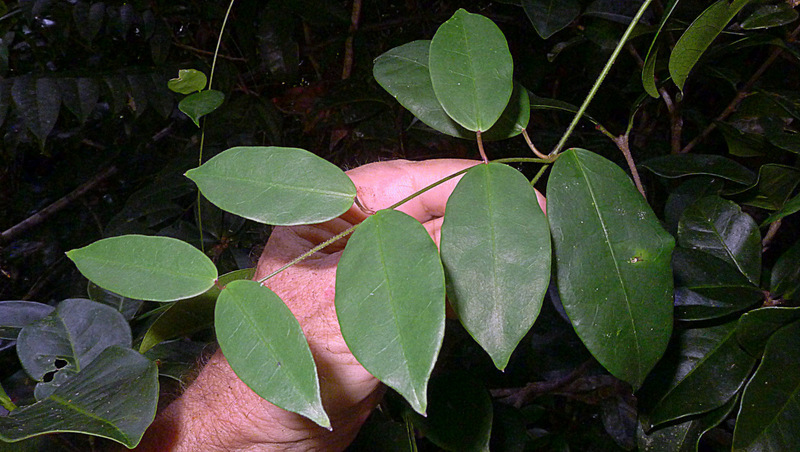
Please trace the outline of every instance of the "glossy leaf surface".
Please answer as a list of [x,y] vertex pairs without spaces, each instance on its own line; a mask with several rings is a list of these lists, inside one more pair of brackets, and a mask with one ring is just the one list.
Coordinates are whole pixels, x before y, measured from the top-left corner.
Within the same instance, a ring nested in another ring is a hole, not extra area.
[[191,94],[180,101],[178,105],[179,110],[185,114],[199,127],[199,122],[200,118],[214,111],[221,106],[226,96],[220,91],[210,89]]
[[731,264],[753,284],[758,285],[760,281],[761,265],[761,238],[758,226],[750,216],[742,212],[738,205],[717,196],[709,196],[696,201],[684,211],[678,226],[678,239],[681,246],[705,252]]
[[775,5],[762,5],[757,9],[741,23],[741,27],[746,30],[755,29],[762,29],[782,26],[794,22],[799,16],[797,11],[789,3],[780,3]]
[[185,175],[197,184],[202,194],[214,204],[224,210],[258,222],[276,225],[290,225],[319,223],[339,216],[352,206],[356,193],[355,186],[343,171],[331,163],[305,150],[293,148],[269,147],[234,147],[216,156],[198,168],[188,171]]
[[550,0],[522,0],[521,4],[538,35],[544,39],[548,39],[554,34],[568,26],[580,13],[580,3],[576,0],[568,0],[564,1]]
[[40,319],[50,314],[54,309],[54,307],[46,304],[30,301],[16,300],[5,300],[0,302],[0,339],[15,340],[20,331],[23,327]]
[[513,70],[513,62],[506,40],[499,28],[488,18],[459,9],[449,20],[441,25],[431,41],[429,59],[430,74],[434,92],[441,105],[451,118],[468,130],[484,132],[491,128],[505,109],[510,98],[513,88],[512,74]]
[[800,195],[797,195],[785,203],[782,208],[770,215],[761,225],[767,225],[779,220],[787,216],[795,213],[800,211]]
[[[475,133],[464,128],[448,116],[434,93],[429,70],[429,40],[419,40],[391,49],[375,59],[373,70],[373,75],[380,85],[421,121],[432,128],[447,135],[471,140],[475,139]],[[495,125],[483,134],[482,138],[486,141],[506,139],[518,135],[527,126],[530,114],[529,101],[526,90],[520,85],[515,83],[510,101]]]
[[203,90],[207,84],[207,77],[203,72],[193,69],[180,69],[177,78],[170,79],[167,84],[168,88],[172,91],[181,94],[189,94]]
[[77,298],[63,300],[51,314],[22,328],[17,339],[17,353],[24,369],[33,379],[39,382],[36,387],[37,399],[45,398],[60,385],[77,374],[107,348],[116,345],[130,348],[132,339],[131,331],[127,321],[119,312],[109,306],[85,299]]
[[665,451],[676,452],[695,452],[699,450],[700,440],[705,433],[718,425],[727,418],[736,406],[737,398],[732,398],[729,402],[709,412],[681,423],[668,425],[657,429],[646,434],[640,428],[638,442],[639,450],[650,452],[661,452]]
[[449,198],[441,232],[441,256],[446,272],[448,297],[462,324],[477,342],[489,353],[498,369],[503,370],[516,346],[532,325],[539,313],[550,278],[551,256],[549,228],[534,191],[526,178],[518,171],[506,165],[494,163],[472,167],[463,177]]
[[674,154],[666,156],[658,157],[645,161],[641,165],[662,177],[673,178],[699,174],[715,176],[748,186],[756,182],[757,176],[751,171],[737,162],[722,156],[697,154]]
[[630,383],[637,388],[662,354],[670,337],[672,322],[672,279],[670,257],[675,241],[661,226],[651,210],[628,177],[620,168],[602,157],[582,149],[571,149],[561,154],[554,165],[548,183],[548,214],[555,251],[557,283],[563,305],[578,335],[597,360],[615,376]]
[[466,373],[449,373],[432,378],[430,386],[430,402],[427,416],[414,415],[413,421],[426,438],[444,450],[469,452],[476,451],[489,451],[489,443],[493,420],[493,409],[490,394],[479,380]]
[[156,319],[149,328],[142,339],[139,349],[140,353],[144,353],[159,343],[182,336],[187,336],[214,326],[214,312],[217,299],[221,291],[218,287],[224,287],[232,281],[244,279],[252,279],[255,272],[254,268],[233,271],[219,277],[218,282],[201,295],[187,299],[178,301],[173,304]]
[[790,323],[800,320],[800,307],[783,307],[771,306],[752,310],[746,313],[740,317],[737,323],[736,337],[741,347],[755,357],[760,357],[762,354],[769,338],[779,329]]
[[195,296],[204,292],[212,286],[217,276],[217,271],[212,261],[199,250],[185,242],[168,237],[133,235],[124,235],[100,240],[82,248],[69,251],[67,255],[76,265],[82,274],[97,285],[116,293],[130,298],[155,301],[171,301]]
[[764,352],[764,358],[744,391],[733,437],[733,449],[746,451],[785,450],[793,450],[800,442],[800,431],[797,427],[800,423],[800,356],[797,352],[800,347],[800,322],[795,322],[777,331],[768,342]]
[[655,70],[659,46],[657,44],[660,34],[675,8],[678,4],[680,0],[670,0],[664,8],[660,24],[653,38],[650,46],[646,55],[642,72],[642,83],[645,90],[651,97],[655,98],[659,97],[658,89],[656,85]]
[[[753,302],[763,298],[760,288],[752,283],[734,266],[730,263],[705,252],[681,247],[677,247],[673,253],[673,267],[676,286],[684,287],[716,300],[727,300],[731,298],[749,298],[746,294],[750,292],[758,294]],[[734,303],[739,303],[743,300],[730,301]]]
[[336,310],[343,336],[352,353],[369,372],[401,394],[417,412],[424,414],[427,406],[427,384],[444,335],[445,301],[444,271],[435,245],[423,226],[413,218],[399,211],[383,210],[367,218],[358,228],[349,240],[338,265],[336,283]]
[[682,214],[685,209],[699,199],[707,196],[719,194],[722,190],[724,184],[722,179],[703,176],[688,179],[669,194],[664,210],[664,219],[668,230],[676,237],[679,220]]
[[718,0],[697,17],[680,38],[673,49],[669,62],[669,70],[674,82],[682,92],[686,80],[690,72],[702,55],[720,33],[740,10],[750,2],[750,0]]
[[736,326],[729,323],[717,327],[692,329],[678,333],[677,345],[680,349],[680,358],[670,388],[656,405],[648,417],[652,425],[657,425],[691,415],[705,413],[722,406],[731,399],[745,383],[757,360],[739,347],[735,334]]
[[261,397],[286,410],[298,413],[327,428],[331,425],[322,405],[316,367],[301,327],[289,309],[274,292],[254,281],[238,280],[227,285],[218,298],[215,310],[215,327],[220,347],[237,376]]
[[130,448],[135,447],[154,418],[158,399],[158,372],[155,364],[129,348],[115,346],[106,349],[88,366],[47,398],[35,404],[17,409],[8,416],[0,417],[0,440],[12,442],[47,433],[62,432],[77,432],[107,438],[121,443]]
[[788,300],[796,300],[800,298],[800,241],[798,241],[782,254],[773,267],[771,275],[770,291],[775,295],[780,296]]

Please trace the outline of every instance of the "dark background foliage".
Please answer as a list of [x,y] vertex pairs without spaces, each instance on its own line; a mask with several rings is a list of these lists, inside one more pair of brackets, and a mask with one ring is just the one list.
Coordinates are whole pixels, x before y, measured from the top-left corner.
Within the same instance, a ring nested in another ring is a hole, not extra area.
[[[203,159],[236,145],[278,145],[305,148],[343,167],[394,158],[479,157],[473,143],[445,137],[426,129],[377,85],[372,76],[372,59],[391,48],[416,39],[430,39],[437,27],[461,6],[491,18],[506,34],[515,63],[515,78],[537,96],[580,105],[640,2],[581,1],[583,12],[565,29],[545,40],[538,36],[518,2],[385,0],[364,1],[357,24],[352,21],[352,2],[312,0],[239,1],[234,5],[220,49],[212,87],[226,93],[225,104],[203,120],[204,133],[176,108],[179,97],[165,87],[180,69],[195,68],[208,74],[227,2],[142,0],[104,2],[28,0],[0,3],[0,159],[0,259],[0,300],[34,300],[50,304],[86,293],[86,283],[63,252],[105,237],[128,233],[170,235],[200,246],[195,188],[181,173],[197,165],[200,144],[204,147]],[[624,133],[633,106],[642,105],[631,133],[631,150],[637,162],[679,151],[712,124],[719,124],[691,152],[730,156],[755,172],[767,162],[797,168],[797,152],[784,152],[766,137],[776,128],[797,134],[797,120],[781,123],[784,113],[764,96],[750,96],[731,114],[720,116],[741,90],[782,93],[800,112],[800,51],[792,38],[752,84],[747,82],[775,50],[767,42],[785,38],[798,25],[725,33],[692,74],[683,93],[665,83],[663,95],[674,108],[659,99],[643,98],[640,66],[665,6],[656,1],[590,107],[589,114],[615,136]],[[636,403],[628,388],[594,365],[555,304],[545,303],[544,312],[502,375],[457,326],[450,326],[440,362],[451,370],[468,370],[503,400],[517,403],[516,409],[495,401],[496,450],[609,450],[634,447]],[[253,266],[269,229],[238,219],[202,202],[203,246],[223,272]],[[571,113],[534,109],[528,131],[540,150],[552,149],[571,118]],[[584,120],[568,144],[592,150],[628,168],[616,145]],[[789,217],[764,242],[763,267],[768,268],[800,236],[797,216]],[[642,172],[649,201],[659,216],[679,181]],[[734,197],[759,224],[772,211],[754,200],[770,196],[770,185]],[[487,153],[493,158],[529,155],[522,138],[488,145]],[[7,382],[20,369],[10,343],[0,341],[0,381]],[[686,1],[675,14],[675,36],[703,10],[709,2]],[[710,448],[730,445],[731,424],[723,424],[707,441]],[[402,416],[399,402],[389,398],[381,415],[393,420]],[[792,175],[790,184],[772,197],[786,202],[799,180]],[[365,448],[382,427],[376,422],[365,429]],[[38,217],[34,214],[66,196],[58,210]],[[526,391],[512,391],[531,382],[541,383]]]

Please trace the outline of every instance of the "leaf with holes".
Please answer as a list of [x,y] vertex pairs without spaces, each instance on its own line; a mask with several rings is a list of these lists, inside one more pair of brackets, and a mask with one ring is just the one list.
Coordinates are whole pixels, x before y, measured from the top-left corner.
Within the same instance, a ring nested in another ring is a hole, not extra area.
[[548,182],[548,215],[555,252],[557,284],[562,303],[575,330],[588,349],[611,374],[638,387],[664,352],[671,333],[673,291],[670,258],[675,241],[663,228],[630,179],[619,167],[604,158],[583,149],[571,149],[558,156]]
[[549,226],[538,203],[536,194],[526,178],[518,171],[506,165],[491,163],[473,167],[461,179],[449,199],[441,231],[441,257],[446,272],[448,297],[461,322],[476,341],[489,353],[498,369],[503,370],[516,346],[532,325],[539,313],[550,278],[551,258]]
[[513,91],[513,62],[506,40],[499,28],[488,18],[459,9],[451,18],[439,27],[431,42],[429,57],[430,74],[434,92],[441,105],[451,118],[468,130],[484,132],[491,128],[505,109]]
[[130,448],[134,448],[154,419],[158,400],[158,372],[155,364],[130,348],[113,346],[106,349],[90,364],[77,375],[59,388],[47,398],[34,404],[16,409],[7,416],[0,416],[0,441],[13,442],[48,433],[77,432],[110,439],[121,443]]
[[258,222],[276,225],[291,225],[320,223],[337,217],[345,212],[352,206],[356,193],[355,185],[343,171],[331,163],[305,150],[293,148],[271,147],[234,147],[216,156],[198,168],[188,171],[185,175],[197,184],[202,194],[211,202],[224,210]]
[[427,406],[426,388],[443,339],[445,312],[445,289],[443,268],[435,245],[423,226],[413,218],[399,211],[382,210],[366,219],[356,230],[348,242],[337,268],[335,299],[336,310],[344,339],[356,359],[374,376],[401,394],[417,412],[424,414]]
[[100,354],[105,348],[115,345],[130,347],[132,341],[131,330],[125,318],[115,308],[86,299],[77,298],[63,300],[51,314],[22,328],[17,339],[17,352],[21,363],[26,372],[35,380],[39,382],[36,387],[36,397],[40,400],[48,396],[59,386],[77,374]]
[[323,427],[330,428],[330,422],[322,405],[316,367],[311,352],[298,322],[289,309],[274,292],[254,281],[236,280],[227,285],[218,298],[215,310],[215,327],[218,341],[221,349],[236,375],[258,395],[283,409],[303,415]]
[[132,235],[124,235],[100,240],[82,248],[69,251],[67,255],[76,265],[82,274],[97,285],[111,291],[129,298],[154,301],[173,301],[198,295],[209,289],[217,278],[217,270],[212,261],[199,250],[185,242],[167,237]]

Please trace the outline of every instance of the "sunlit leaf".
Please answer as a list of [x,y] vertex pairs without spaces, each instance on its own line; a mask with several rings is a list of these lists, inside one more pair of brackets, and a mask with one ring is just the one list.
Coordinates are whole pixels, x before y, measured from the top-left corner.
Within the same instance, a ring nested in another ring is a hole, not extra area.
[[675,45],[669,60],[669,69],[672,79],[681,91],[690,72],[699,60],[702,55],[719,34],[744,6],[752,0],[718,0],[700,14],[687,29]]
[[152,323],[142,339],[139,349],[140,353],[144,353],[156,345],[166,340],[189,335],[214,326],[214,312],[217,299],[220,293],[220,287],[224,287],[232,281],[243,279],[251,279],[255,272],[255,268],[249,268],[226,273],[218,278],[218,282],[201,295],[187,299],[175,302]]
[[799,13],[788,3],[780,3],[773,5],[763,5],[759,7],[748,17],[742,21],[741,26],[744,30],[758,29],[762,29],[786,25],[793,22],[798,19]]
[[[434,93],[428,68],[430,40],[420,40],[396,47],[376,58],[373,68],[373,75],[380,85],[421,121],[435,130],[455,137],[473,140],[475,136],[474,132],[467,130],[448,116]],[[496,124],[481,136],[486,141],[498,140],[516,136],[527,126],[530,114],[529,104],[525,89],[520,85],[515,83],[511,99]]]
[[177,78],[170,79],[167,84],[168,88],[172,91],[181,94],[189,94],[203,90],[207,84],[207,77],[203,72],[193,69],[180,69]]
[[568,26],[580,13],[580,3],[576,0],[568,0],[564,1],[550,0],[522,0],[521,4],[527,16],[533,25],[536,31],[542,39],[547,39],[557,32]]
[[758,177],[751,171],[739,163],[725,157],[714,155],[692,154],[674,154],[655,158],[645,161],[640,165],[663,177],[672,178],[694,175],[707,175],[719,177],[744,185],[753,185]]
[[191,94],[180,101],[178,105],[179,110],[185,114],[199,127],[199,119],[204,116],[214,111],[221,106],[226,96],[220,91],[210,89]]
[[127,235],[100,240],[82,248],[69,251],[67,255],[76,265],[82,274],[97,285],[118,294],[135,299],[158,301],[171,301],[190,297],[201,294],[211,287],[217,277],[217,271],[212,261],[200,251],[187,243],[176,239],[165,237],[134,235]]
[[423,226],[413,218],[399,211],[383,210],[371,216],[360,225],[348,242],[337,268],[335,305],[343,337],[354,356],[369,372],[404,396],[415,411],[424,414],[427,406],[427,384],[444,336],[445,298],[444,274],[436,247]]
[[31,301],[15,300],[0,301],[0,339],[15,340],[20,331],[23,327],[40,319],[51,313],[55,307],[45,304]]
[[60,92],[55,81],[49,78],[41,78],[35,79],[29,75],[15,78],[11,91],[12,97],[17,107],[17,112],[23,117],[27,127],[39,141],[43,144],[58,119],[61,100]]
[[461,322],[478,343],[489,353],[498,369],[504,369],[512,353],[521,339],[527,332],[538,315],[549,281],[551,264],[550,236],[547,222],[538,204],[536,194],[526,178],[521,173],[506,165],[491,163],[475,166],[465,174],[449,198],[441,233],[441,255],[446,274],[449,299]]
[[561,154],[554,165],[548,183],[548,214],[555,251],[557,283],[562,303],[578,335],[597,360],[615,376],[630,383],[637,388],[664,351],[670,336],[672,321],[672,274],[669,260],[675,241],[661,226],[645,200],[620,168],[602,157],[582,149],[571,149]]
[[289,309],[274,292],[254,281],[238,280],[230,283],[220,294],[215,311],[215,327],[220,348],[237,376],[259,396],[282,408],[302,415],[324,427],[330,427],[330,422],[322,405],[316,367],[310,350],[299,324]]
[[779,257],[772,270],[771,277],[770,290],[774,296],[779,296],[789,300],[797,300],[800,296],[800,241],[797,241]]
[[766,346],[763,359],[744,391],[733,437],[733,449],[745,451],[763,451],[768,450],[783,451],[793,450],[800,442],[800,432],[797,428],[800,423],[800,356],[797,352],[800,348],[800,322],[795,322],[790,325],[783,327],[772,336]]
[[21,363],[26,372],[35,380],[39,382],[36,388],[37,399],[42,399],[50,395],[57,387],[77,374],[97,357],[107,347],[117,345],[130,348],[132,339],[130,328],[125,318],[112,307],[86,299],[77,298],[62,300],[51,314],[22,328],[17,339],[17,352]]
[[758,226],[750,216],[742,212],[738,205],[717,196],[710,196],[700,199],[685,209],[678,226],[678,239],[681,246],[705,252],[725,261],[736,267],[754,285],[759,285],[761,269],[761,238]]
[[480,381],[466,373],[450,373],[431,378],[428,413],[426,417],[414,414],[413,421],[423,435],[436,445],[445,450],[469,452],[474,451],[489,451],[490,434],[492,429],[493,413],[491,397]]
[[336,218],[352,206],[356,193],[355,186],[343,171],[331,163],[305,150],[293,148],[269,147],[234,147],[216,156],[198,168],[188,171],[185,175],[195,182],[204,196],[214,204],[224,210],[258,222],[277,225],[313,224]]
[[736,337],[741,347],[755,357],[761,357],[767,342],[774,332],[786,325],[800,319],[800,308],[796,307],[787,307],[769,306],[749,311],[740,317],[737,323]]
[[459,9],[450,19],[439,27],[430,44],[429,65],[432,85],[437,98],[448,115],[467,130],[483,132],[489,130],[506,108],[513,89],[513,62],[506,40],[499,28],[488,18]]
[[90,364],[77,375],[59,388],[47,398],[35,404],[17,409],[7,416],[0,416],[0,441],[14,442],[42,434],[61,432],[77,432],[107,438],[121,443],[130,448],[135,447],[154,418],[158,399],[158,372],[155,364],[129,348],[114,346],[106,349]]
[[756,358],[750,355],[737,344],[735,325],[728,323],[717,327],[691,329],[677,333],[675,346],[679,348],[680,357],[670,388],[657,404],[650,414],[649,419],[653,426],[688,416],[707,412],[722,406],[732,398],[745,383],[756,363]]
[[651,97],[658,98],[659,96],[658,89],[656,85],[655,70],[659,48],[657,44],[658,39],[662,30],[678,4],[680,0],[670,0],[668,4],[664,7],[664,11],[658,28],[653,38],[645,58],[644,66],[642,72],[642,83],[645,90]]

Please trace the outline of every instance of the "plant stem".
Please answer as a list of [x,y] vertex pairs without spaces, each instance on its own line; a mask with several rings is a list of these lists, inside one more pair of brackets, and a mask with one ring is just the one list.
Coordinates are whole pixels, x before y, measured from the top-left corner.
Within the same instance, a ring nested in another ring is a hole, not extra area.
[[542,159],[547,159],[548,157],[540,152],[535,146],[527,133],[527,132],[524,128],[521,133],[529,147],[536,156]]
[[535,158],[515,157],[513,158],[508,158],[498,159],[491,161],[494,163],[538,163],[549,164],[554,162],[556,160],[552,157],[548,157],[543,159]]
[[210,89],[212,85],[215,69],[221,43],[225,28],[233,6],[235,0],[231,0],[228,7],[221,26],[214,54],[212,61],[212,67],[210,73],[208,87]]
[[484,164],[488,163],[488,159],[485,153],[482,140],[481,133],[480,131],[477,131],[476,136],[478,149],[482,160]]
[[530,182],[530,185],[533,187],[543,175],[546,170],[549,166],[548,164],[544,164],[540,169],[534,177]]
[[629,25],[591,89],[566,131],[550,155],[556,155],[561,151],[583,115],[613,65],[636,25],[639,21],[650,4],[653,0],[644,0],[637,13]]
[[[698,144],[708,136],[717,127],[716,123],[727,119],[731,114],[735,112],[741,101],[749,95],[749,92],[757,81],[772,64],[783,51],[783,47],[776,47],[762,64],[745,84],[717,118],[712,122],[695,138],[679,151],[679,153],[688,153]],[[790,33],[786,39],[787,44],[794,42],[800,32],[800,25]]]

